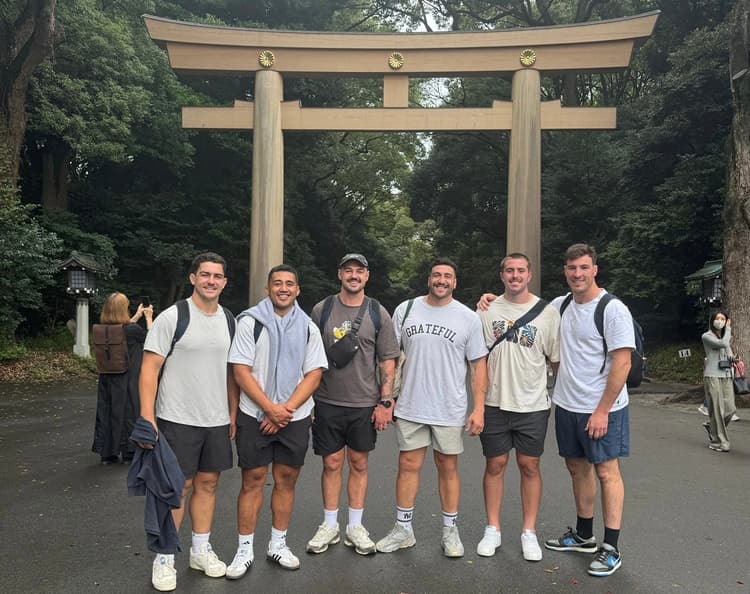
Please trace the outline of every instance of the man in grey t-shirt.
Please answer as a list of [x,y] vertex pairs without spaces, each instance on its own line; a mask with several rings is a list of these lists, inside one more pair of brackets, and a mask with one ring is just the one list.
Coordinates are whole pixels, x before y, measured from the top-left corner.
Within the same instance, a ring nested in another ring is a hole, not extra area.
[[[322,489],[324,513],[323,522],[307,545],[308,553],[321,553],[340,540],[338,510],[345,459],[349,466],[347,489],[349,497],[348,522],[343,543],[363,555],[375,554],[375,545],[362,523],[368,476],[368,457],[376,442],[376,430],[384,430],[393,420],[392,380],[399,349],[390,315],[378,302],[365,296],[365,287],[369,278],[369,264],[364,255],[353,253],[344,256],[339,262],[338,277],[341,283],[340,292],[321,301],[313,308],[312,319],[320,327],[326,351],[348,334],[356,333],[358,350],[350,362],[340,368],[330,365],[314,395],[315,407],[313,430],[314,452],[323,457]],[[380,386],[376,376],[377,367],[380,372]],[[356,329],[356,322],[361,314],[360,325]]]
[[[472,435],[480,435],[484,425],[484,404],[487,385],[486,348],[483,336],[481,322],[477,314],[453,299],[453,292],[456,286],[456,265],[450,260],[441,257],[432,264],[428,281],[428,295],[402,303],[394,313],[394,327],[405,354],[401,390],[395,412],[397,418],[396,429],[400,452],[397,485],[397,521],[390,533],[376,544],[377,551],[386,553],[413,546],[416,541],[411,525],[418,488],[420,473],[428,446],[432,445],[437,469],[443,526],[442,549],[446,557],[461,557],[464,553],[457,526],[460,485],[456,457],[463,451],[462,434],[464,429]],[[474,407],[467,421],[466,416],[468,401],[466,385],[467,361],[470,368]]]

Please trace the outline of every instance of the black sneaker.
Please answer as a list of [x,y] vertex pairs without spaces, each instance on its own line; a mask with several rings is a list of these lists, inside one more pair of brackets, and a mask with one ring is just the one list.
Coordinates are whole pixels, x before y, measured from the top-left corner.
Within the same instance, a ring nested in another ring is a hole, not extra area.
[[607,543],[603,543],[599,553],[589,566],[588,573],[593,576],[602,577],[608,576],[615,572],[622,564],[621,553],[616,549]]
[[544,541],[545,547],[551,550],[562,551],[572,551],[592,554],[597,552],[597,545],[595,537],[591,537],[587,539],[581,538],[572,527],[568,527],[568,531],[562,535],[559,539],[552,539]]

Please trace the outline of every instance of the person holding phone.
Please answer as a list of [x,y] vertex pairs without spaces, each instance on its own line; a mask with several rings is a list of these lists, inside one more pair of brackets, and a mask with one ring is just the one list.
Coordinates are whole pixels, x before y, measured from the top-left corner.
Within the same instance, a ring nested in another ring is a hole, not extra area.
[[729,452],[730,444],[727,431],[727,426],[736,411],[733,387],[733,355],[730,344],[731,340],[731,321],[724,311],[717,311],[710,317],[709,328],[701,337],[705,352],[704,382],[705,392],[708,400],[709,420],[704,426],[708,432],[710,449],[719,452]]

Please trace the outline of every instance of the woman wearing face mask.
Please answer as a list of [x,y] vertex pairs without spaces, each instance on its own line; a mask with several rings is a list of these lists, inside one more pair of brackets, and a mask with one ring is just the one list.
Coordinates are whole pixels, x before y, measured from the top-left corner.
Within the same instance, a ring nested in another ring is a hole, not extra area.
[[730,346],[731,336],[731,321],[724,312],[718,311],[710,317],[709,330],[702,335],[702,340],[706,355],[704,373],[704,383],[706,395],[708,399],[709,421],[704,425],[709,435],[709,448],[714,451],[721,452],[729,452],[730,446],[727,431],[727,426],[736,410],[734,401],[732,360],[733,356]]

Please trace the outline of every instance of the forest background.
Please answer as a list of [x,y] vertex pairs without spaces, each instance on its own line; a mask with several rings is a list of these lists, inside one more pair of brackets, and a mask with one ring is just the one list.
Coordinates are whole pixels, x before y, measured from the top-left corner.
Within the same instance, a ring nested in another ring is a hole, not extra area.
[[[697,300],[700,287],[687,287],[683,278],[723,253],[725,199],[731,182],[733,95],[729,72],[733,1],[723,0],[254,0],[1,0],[0,5],[0,114],[10,125],[14,45],[27,14],[35,13],[34,27],[48,26],[46,46],[28,74],[23,103],[24,125],[16,162],[12,159],[12,129],[0,158],[0,359],[20,352],[19,339],[54,333],[73,315],[74,301],[65,295],[65,279],[54,265],[75,250],[94,254],[110,272],[100,278],[92,318],[109,290],[124,291],[134,305],[145,294],[159,311],[190,292],[186,271],[192,255],[205,250],[220,252],[229,261],[229,284],[221,300],[236,313],[247,307],[252,149],[252,133],[182,130],[179,108],[186,105],[230,105],[234,99],[253,99],[253,77],[175,76],[165,53],[149,39],[141,17],[144,13],[192,22],[255,28],[349,31],[480,30],[565,24],[628,16],[656,9],[662,11],[654,34],[634,52],[630,69],[618,73],[542,78],[543,100],[560,98],[565,105],[618,107],[618,130],[605,132],[542,132],[542,294],[549,299],[565,291],[561,257],[568,244],[581,241],[594,244],[600,253],[599,284],[623,298],[644,327],[649,344],[695,339],[706,326],[706,312]],[[508,133],[373,134],[349,133],[285,133],[285,260],[299,269],[304,309],[336,290],[336,262],[345,252],[364,252],[372,265],[368,292],[390,308],[425,290],[427,262],[435,255],[448,255],[460,263],[457,298],[471,305],[482,291],[499,290],[499,262],[506,248]],[[411,106],[475,107],[510,98],[510,77],[411,81]],[[284,100],[300,100],[304,106],[382,106],[382,83],[377,80],[285,80]]]

